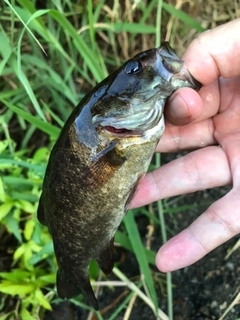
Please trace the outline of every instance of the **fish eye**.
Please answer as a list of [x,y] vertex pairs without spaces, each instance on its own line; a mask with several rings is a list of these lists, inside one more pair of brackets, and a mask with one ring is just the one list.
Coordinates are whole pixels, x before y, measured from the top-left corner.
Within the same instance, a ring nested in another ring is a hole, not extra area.
[[137,73],[142,70],[142,66],[141,62],[140,62],[136,60],[132,60],[130,61],[129,61],[126,65],[124,69],[124,72],[127,74],[133,74]]

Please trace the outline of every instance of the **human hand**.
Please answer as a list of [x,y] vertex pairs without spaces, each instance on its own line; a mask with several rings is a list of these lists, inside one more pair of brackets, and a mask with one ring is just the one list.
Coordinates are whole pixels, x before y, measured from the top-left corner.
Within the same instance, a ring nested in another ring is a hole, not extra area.
[[186,229],[171,239],[161,247],[157,254],[156,261],[157,267],[164,272],[172,271],[192,264],[221,244],[225,242],[240,232],[240,44],[239,40],[240,24],[240,18],[214,29],[203,33],[192,42],[183,57],[187,67],[196,79],[202,83],[203,87],[198,93],[188,88],[180,89],[173,94],[165,111],[166,127],[164,134],[157,148],[158,152],[173,152],[192,149],[196,150],[159,168],[151,173],[146,175],[134,200],[131,207],[137,207],[164,198],[214,187],[232,184],[231,191],[214,203]]

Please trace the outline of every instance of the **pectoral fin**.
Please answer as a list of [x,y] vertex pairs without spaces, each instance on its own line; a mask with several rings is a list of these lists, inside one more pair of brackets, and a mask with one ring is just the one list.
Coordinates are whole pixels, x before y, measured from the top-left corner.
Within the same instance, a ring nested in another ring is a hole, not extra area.
[[86,167],[81,176],[83,187],[96,188],[100,187],[106,183],[123,164],[127,159],[119,153],[116,148],[116,142],[111,142],[106,148],[101,151],[91,160],[90,164]]
[[129,207],[130,206],[133,199],[138,190],[139,187],[142,180],[145,175],[145,173],[141,173],[138,177],[134,184],[133,184],[127,200],[125,204],[124,210],[125,212],[126,213]]

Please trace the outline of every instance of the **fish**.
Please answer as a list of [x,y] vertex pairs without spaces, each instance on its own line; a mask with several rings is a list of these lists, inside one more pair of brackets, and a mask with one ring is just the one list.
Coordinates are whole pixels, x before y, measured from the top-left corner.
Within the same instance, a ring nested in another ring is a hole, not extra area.
[[39,222],[47,226],[52,237],[58,268],[56,280],[57,284],[57,291],[60,298],[69,299],[82,294],[90,305],[98,311],[99,307],[89,280],[88,269],[91,260],[95,259],[104,274],[110,275],[113,269],[114,235],[129,207],[149,166],[156,147],[164,131],[164,117],[163,112],[166,101],[177,88],[188,87],[199,90],[202,86],[190,73],[183,62],[166,41],[160,47],[147,50],[136,55],[98,84],[83,98],[73,111],[63,127],[50,155],[44,179],[37,213]]

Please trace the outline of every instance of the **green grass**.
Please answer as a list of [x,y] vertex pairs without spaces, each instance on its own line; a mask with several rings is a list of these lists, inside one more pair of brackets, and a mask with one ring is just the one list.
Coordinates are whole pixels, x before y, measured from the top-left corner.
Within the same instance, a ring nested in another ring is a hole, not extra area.
[[[0,292],[2,292],[0,307],[0,320],[6,319],[10,320],[18,318],[29,320],[42,318],[45,310],[50,309],[50,303],[58,301],[54,291],[56,265],[51,238],[47,229],[36,220],[36,209],[49,153],[67,117],[83,96],[90,89],[129,56],[143,49],[140,43],[145,43],[147,38],[148,46],[159,46],[161,39],[160,25],[162,21],[166,22],[170,14],[176,17],[182,32],[187,34],[189,29],[193,28],[197,31],[204,30],[197,22],[185,13],[161,1],[153,0],[146,5],[146,1],[141,1],[126,14],[123,7],[118,8],[118,0],[106,12],[107,1],[101,0],[96,3],[88,0],[85,7],[67,0],[47,1],[47,8],[35,8],[36,1],[25,0],[11,1],[4,0],[0,14],[0,63],[1,85],[0,100],[1,104],[0,129],[1,140],[0,145],[0,231],[13,237],[11,241],[5,245],[10,246],[13,253],[9,272],[1,272]],[[113,270],[116,276],[129,287],[130,293],[112,312],[108,319],[113,319],[127,307],[135,294],[142,299],[157,314],[161,314],[162,319],[173,319],[171,290],[172,286],[170,274],[167,276],[168,306],[168,316],[163,314],[158,305],[158,297],[159,285],[154,280],[152,267],[155,263],[155,252],[146,248],[139,233],[135,219],[137,215],[144,214],[149,218],[149,224],[156,226],[161,225],[163,241],[166,241],[166,228],[163,216],[172,212],[165,203],[159,203],[155,210],[160,215],[154,215],[145,209],[133,210],[126,215],[123,225],[124,231],[118,231],[115,239],[121,246],[134,253],[139,264],[140,274],[135,283],[126,278],[117,267]],[[94,262],[89,270],[94,280],[100,271]],[[6,310],[6,299],[10,295],[13,307]],[[79,300],[74,299],[73,302],[88,310],[89,308]],[[101,314],[97,313],[97,318],[102,319]],[[175,27],[171,35],[174,37]]]

